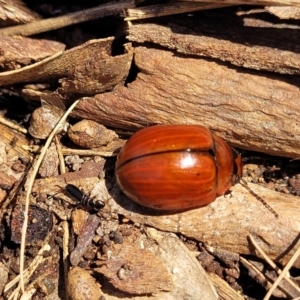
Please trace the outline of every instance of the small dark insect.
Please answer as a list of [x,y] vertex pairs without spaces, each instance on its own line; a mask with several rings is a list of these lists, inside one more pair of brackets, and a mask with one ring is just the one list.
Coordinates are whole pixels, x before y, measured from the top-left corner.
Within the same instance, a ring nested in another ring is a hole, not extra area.
[[70,184],[67,184],[66,187],[67,192],[69,193],[84,205],[91,207],[92,207],[98,210],[103,208],[104,207],[104,203],[98,200],[92,199],[86,194],[79,189],[79,188],[74,185]]

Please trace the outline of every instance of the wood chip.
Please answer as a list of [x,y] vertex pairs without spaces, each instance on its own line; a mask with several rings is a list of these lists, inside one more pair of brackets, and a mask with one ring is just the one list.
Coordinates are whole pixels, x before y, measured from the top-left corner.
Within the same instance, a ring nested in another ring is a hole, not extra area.
[[110,259],[102,262],[98,262],[99,268],[96,268],[95,271],[102,273],[116,288],[127,293],[140,295],[147,294],[154,294],[163,291],[171,291],[173,284],[171,275],[167,270],[162,261],[149,251],[142,249],[138,249],[134,246],[121,244],[119,248],[119,252],[115,252]]

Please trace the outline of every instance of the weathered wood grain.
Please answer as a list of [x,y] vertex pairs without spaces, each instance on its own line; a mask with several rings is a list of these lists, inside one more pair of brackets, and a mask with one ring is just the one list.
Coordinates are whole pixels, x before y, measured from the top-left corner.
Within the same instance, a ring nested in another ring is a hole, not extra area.
[[[299,237],[300,226],[299,219],[300,212],[299,197],[283,194],[258,186],[254,184],[250,184],[251,189],[264,199],[269,205],[277,211],[279,218],[277,218],[260,202],[239,184],[231,188],[233,194],[217,198],[212,204],[201,208],[179,213],[168,214],[161,212],[157,212],[140,206],[134,203],[123,195],[118,194],[119,190],[115,189],[114,198],[118,201],[112,206],[112,210],[139,224],[145,224],[159,229],[165,231],[179,233],[196,240],[204,242],[212,247],[219,248],[241,254],[247,254],[258,255],[248,239],[250,233],[263,250],[274,260],[286,264],[296,250],[300,246]],[[300,268],[300,259],[298,259],[295,266]]]
[[[128,39],[135,42],[142,43],[151,42],[169,49],[174,49],[180,53],[197,56],[218,59],[222,61],[229,62],[234,65],[251,69],[275,72],[283,74],[300,74],[300,55],[297,51],[299,35],[298,31],[287,28],[276,28],[274,23],[274,29],[270,23],[267,28],[258,28],[265,25],[266,21],[256,20],[251,20],[256,26],[251,27],[244,26],[240,23],[243,19],[238,19],[230,14],[228,14],[231,25],[227,25],[220,29],[220,24],[213,24],[214,17],[204,25],[201,19],[188,22],[185,27],[183,20],[181,25],[170,23],[163,25],[150,23],[130,25]],[[280,38],[283,33],[288,34],[288,39],[284,41]]]
[[159,124],[200,124],[208,127],[227,141],[233,146],[280,156],[295,157],[300,157],[300,125],[299,90],[297,78],[289,78],[279,75],[263,74],[255,71],[247,72],[242,69],[230,67],[202,59],[182,57],[169,51],[139,47],[135,49],[135,64],[140,70],[135,80],[126,87],[121,87],[111,92],[83,98],[73,112],[73,117],[91,119],[108,126],[132,130],[137,130],[143,127]]

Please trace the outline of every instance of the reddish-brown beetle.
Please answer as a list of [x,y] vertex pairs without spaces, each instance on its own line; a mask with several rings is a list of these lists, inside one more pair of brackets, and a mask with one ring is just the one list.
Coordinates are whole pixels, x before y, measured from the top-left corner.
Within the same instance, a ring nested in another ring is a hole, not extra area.
[[121,190],[130,198],[141,205],[162,210],[184,210],[203,206],[212,202],[219,196],[224,194],[233,185],[239,182],[242,175],[242,158],[219,137],[215,135],[208,129],[202,126],[192,125],[160,125],[146,128],[139,131],[130,138],[119,153],[116,165],[116,177]]

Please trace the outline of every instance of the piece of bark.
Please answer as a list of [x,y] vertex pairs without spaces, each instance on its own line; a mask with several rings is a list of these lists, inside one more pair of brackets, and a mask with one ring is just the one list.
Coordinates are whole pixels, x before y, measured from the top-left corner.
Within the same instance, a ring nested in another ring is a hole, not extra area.
[[183,243],[176,238],[170,236],[166,236],[161,239],[157,240],[158,246],[158,250],[157,254],[164,262],[167,265],[168,269],[172,271],[175,283],[173,295],[178,296],[174,299],[194,299],[195,296],[201,299],[218,299],[217,294],[204,270],[192,254]]
[[[286,264],[297,249],[299,245],[299,224],[298,220],[300,214],[299,197],[279,193],[259,186],[254,184],[249,184],[250,188],[261,197],[280,215],[278,219],[255,197],[248,192],[245,188],[238,184],[231,188],[232,194],[230,195],[218,197],[214,202],[207,206],[189,211],[170,214],[153,210],[139,206],[122,194],[121,196],[118,187],[112,192],[118,203],[112,204],[112,211],[122,215],[136,223],[147,225],[169,232],[179,233],[192,239],[203,242],[215,248],[220,248],[241,254],[259,255],[255,250],[248,239],[248,235],[251,234],[259,245],[271,259]],[[295,262],[295,267],[300,267],[300,258]]]
[[135,63],[140,70],[135,81],[131,83],[126,87],[119,87],[112,92],[83,98],[73,111],[72,116],[82,119],[87,118],[108,126],[132,130],[137,130],[141,128],[157,124],[199,124],[208,127],[235,147],[262,152],[275,155],[299,158],[300,152],[300,128],[299,124],[300,114],[298,97],[299,91],[296,80],[279,76],[264,75],[254,71],[248,73],[240,69],[229,68],[211,61],[192,58],[183,58],[168,51],[138,47],[135,51]]
[[[214,58],[231,63],[234,65],[252,69],[270,71],[285,74],[300,74],[300,56],[297,50],[298,43],[290,37],[299,38],[299,34],[294,30],[295,34],[289,35],[289,41],[282,49],[282,44],[278,42],[278,28],[270,28],[267,35],[265,28],[246,27],[237,22],[237,24],[228,25],[218,31],[218,27],[210,21],[211,26],[207,25],[203,26],[203,20],[199,19],[193,22],[188,21],[185,27],[183,20],[181,26],[173,23],[165,25],[153,24],[149,23],[143,24],[135,24],[129,27],[129,40],[141,43],[149,42],[157,44],[170,49],[174,49],[180,53],[191,55]],[[233,17],[229,13],[227,17]],[[260,22],[256,20],[256,26]],[[234,20],[238,18],[234,15]],[[274,39],[269,37],[274,35]],[[276,48],[273,43],[277,43]],[[284,28],[280,31],[285,32]],[[191,25],[193,30],[189,29]],[[229,22],[234,24],[234,21]]]
[[[120,289],[126,288],[132,299],[196,299],[218,299],[217,295],[205,271],[195,257],[178,238],[168,235],[163,236],[156,230],[152,228],[147,230],[147,238],[143,235],[134,235],[136,238],[125,239],[123,245],[115,245],[111,251],[110,258],[105,261],[99,261],[100,268],[96,268],[95,271],[101,272],[115,285]],[[102,290],[108,300],[120,298],[124,299],[128,299],[124,293],[118,293],[108,288],[104,281]],[[140,291],[143,287],[148,289],[149,293],[134,298],[135,291]],[[129,277],[136,273],[136,278]],[[139,281],[139,286],[133,283]]]
[[[52,213],[36,205],[30,205],[28,213],[28,226],[26,236],[26,243],[32,243],[38,241],[43,241],[52,229],[53,227],[53,217]],[[14,206],[11,218],[9,230],[11,234],[11,240],[15,243],[20,244],[21,242],[22,231],[24,220],[24,215],[22,212],[25,210],[24,205],[18,205],[20,204]]]
[[99,267],[93,270],[104,275],[114,287],[127,293],[136,295],[153,294],[161,292],[167,292],[173,290],[173,282],[171,274],[163,263],[159,257],[146,249],[139,249],[133,245],[124,245],[122,244],[114,247],[113,251],[108,260],[98,262]]
[[132,53],[111,57],[111,45],[114,39],[110,37],[104,39],[87,41],[87,43],[63,52],[59,52],[52,56],[42,61],[18,70],[0,73],[0,86],[26,82],[39,82],[50,81],[59,79],[63,80],[63,87],[59,88],[61,93],[66,93],[75,92],[84,95],[89,95],[106,91],[111,89],[125,80],[128,74],[132,58]]
[[12,188],[15,183],[17,179],[14,176],[10,175],[6,174],[8,173],[2,172],[0,170],[0,188],[4,190],[8,190],[8,192]]
[[88,212],[82,209],[77,209],[73,211],[71,216],[72,224],[72,228],[75,234],[78,235],[79,235],[82,230],[83,226],[84,227],[86,220],[87,219],[89,215]]
[[52,177],[43,179],[39,179],[35,180],[35,183],[32,190],[33,193],[41,194],[45,193],[46,194],[54,194],[59,192],[65,187],[67,183],[71,183],[77,186],[81,186],[85,190],[91,190],[96,183],[99,175],[103,170],[104,162],[97,162],[97,163],[90,161],[86,161],[79,167],[81,167],[80,171],[72,172],[68,172],[56,177]]
[[70,262],[72,266],[77,266],[81,260],[83,255],[87,250],[88,246],[90,246],[92,242],[94,235],[95,231],[97,228],[101,220],[100,219],[97,215],[91,215],[85,220],[84,225],[81,229],[77,238],[77,243],[75,248],[70,255]]

